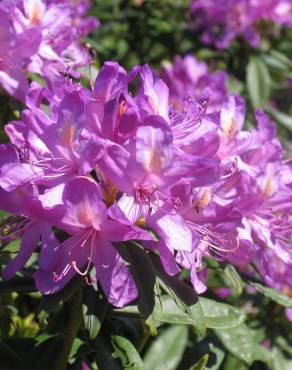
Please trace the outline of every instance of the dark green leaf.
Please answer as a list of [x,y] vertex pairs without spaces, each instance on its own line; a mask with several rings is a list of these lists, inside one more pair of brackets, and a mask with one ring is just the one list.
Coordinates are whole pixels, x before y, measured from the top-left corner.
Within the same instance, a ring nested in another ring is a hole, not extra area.
[[[223,350],[217,345],[216,344],[211,342],[210,344],[209,342],[209,348],[210,354],[208,363],[206,369],[209,370],[218,370],[220,367],[224,359],[225,354]],[[211,360],[213,360],[213,356],[215,359],[215,361],[211,363],[210,359]],[[212,354],[212,359],[211,357]]]
[[222,330],[216,329],[215,331],[217,335],[223,344],[233,355],[237,357],[242,361],[249,365],[251,365],[254,361],[260,357],[261,361],[263,359],[263,355],[260,351],[258,347],[259,345],[253,339],[251,332],[245,324],[240,325],[240,326],[232,328]]
[[36,291],[36,287],[35,287],[33,278],[27,277],[16,277],[14,278],[13,278],[8,281],[1,281],[0,284],[0,293],[2,294],[10,292],[25,293],[34,292]]
[[124,244],[120,244],[116,246],[123,259],[129,264],[129,268],[139,291],[138,302],[138,309],[142,316],[150,327],[153,334],[155,334],[158,323],[158,319],[162,315],[160,302],[156,286],[156,276],[153,264],[146,251],[136,243],[131,243],[128,245]]
[[83,341],[81,339],[77,338],[75,338],[73,342],[69,358],[70,358],[70,359],[75,357],[80,348],[83,344]]
[[81,280],[80,276],[77,276],[72,279],[69,282],[61,291],[55,294],[47,295],[43,295],[40,303],[38,308],[38,312],[44,311],[48,313],[59,310],[61,302],[63,301],[67,301],[77,290],[83,283],[82,278]]
[[181,359],[187,344],[188,330],[186,326],[181,326],[175,325],[168,328],[161,333],[154,341],[149,348],[145,355],[144,360],[144,366],[143,370],[175,370]]
[[291,298],[280,292],[274,289],[267,287],[264,286],[258,283],[252,283],[253,286],[261,293],[267,297],[271,299],[281,305],[290,308],[292,308],[292,298]]
[[241,360],[250,365],[252,364],[254,358],[253,355],[253,343],[251,339],[251,334],[248,329],[246,325],[242,325],[237,327],[221,330],[216,329],[216,333],[226,348],[233,354]]
[[224,272],[228,278],[233,288],[234,292],[234,294],[238,295],[238,296],[242,294],[244,284],[241,278],[236,270],[234,266],[228,264],[225,268],[224,271]]
[[238,358],[230,353],[228,353],[224,362],[224,370],[249,370],[250,368],[251,367],[247,367],[247,365]]
[[270,99],[271,87],[271,81],[268,68],[266,66],[259,57],[254,56],[251,57],[247,67],[247,87],[250,99],[252,104],[254,108],[263,108]]
[[83,311],[83,321],[85,329],[88,331],[89,335],[89,339],[93,339],[97,336],[101,326],[101,323],[99,319],[93,314],[89,314],[88,312],[88,308],[83,303],[82,307]]
[[160,322],[164,323],[177,324],[190,325],[197,329],[197,327],[201,325],[200,320],[204,321],[204,317],[202,314],[202,310],[200,306],[198,309],[197,305],[198,303],[190,308],[191,314],[183,309],[169,296],[164,295],[161,298],[163,310],[163,314],[160,319]]
[[8,345],[6,343],[0,342],[0,358],[2,363],[4,363],[11,368],[17,364],[17,363],[20,359],[17,353]]
[[143,368],[143,362],[139,354],[136,349],[131,342],[127,339],[123,337],[119,336],[112,336],[112,344],[115,350],[113,354],[114,359],[115,358],[119,358],[122,362],[124,369],[135,370],[142,370]]
[[64,341],[64,336],[55,336],[43,342],[34,348],[28,353],[26,355],[12,370],[52,370],[56,364],[57,358],[63,347]]
[[206,325],[209,328],[228,328],[235,327],[240,325],[244,322],[245,318],[245,314],[239,309],[228,304],[218,302],[214,300],[202,297],[199,297],[199,301],[201,305],[205,319]]
[[101,324],[105,314],[108,304],[104,297],[92,287],[87,287],[84,290],[83,318],[84,327],[89,331],[89,337],[91,340],[95,338],[100,330]]
[[[192,287],[191,287],[181,280],[175,276],[171,276],[165,273],[164,269],[158,256],[151,253],[151,259],[155,268],[156,273],[158,277],[158,281],[160,285],[166,292],[180,310],[182,312],[186,314],[190,319],[196,331],[202,336],[204,336],[206,331],[206,327],[203,312],[197,296]],[[165,309],[163,306],[163,310]]]
[[292,116],[278,110],[268,107],[266,110],[269,112],[278,123],[285,127],[292,132]]
[[206,368],[207,363],[209,359],[209,355],[207,354],[205,354],[195,365],[191,366],[189,370],[205,370]]
[[104,339],[104,338],[99,335],[94,341],[93,346],[93,347],[96,352],[96,362],[98,370],[122,370],[122,366],[120,365],[118,360],[114,359],[112,355],[112,349],[110,345]]

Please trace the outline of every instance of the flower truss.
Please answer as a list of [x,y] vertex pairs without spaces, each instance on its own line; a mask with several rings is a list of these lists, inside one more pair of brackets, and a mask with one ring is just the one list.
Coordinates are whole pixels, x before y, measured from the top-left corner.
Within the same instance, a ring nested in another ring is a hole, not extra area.
[[178,110],[183,110],[184,106],[184,101],[189,98],[196,100],[201,99],[203,95],[208,95],[210,98],[208,104],[208,112],[219,110],[223,102],[227,95],[227,73],[221,70],[220,71],[210,72],[206,63],[199,61],[191,55],[188,55],[183,58],[180,56],[176,56],[173,63],[164,63],[162,73],[162,77],[169,89],[169,94],[170,104]]
[[[90,284],[98,281],[110,302],[116,306],[123,306],[137,297],[138,290],[129,268],[116,248],[116,243],[124,242],[127,248],[134,248],[127,241],[136,241],[145,249],[159,255],[164,270],[170,275],[176,275],[184,268],[190,271],[190,281],[197,293],[203,293],[207,288],[201,273],[207,270],[204,261],[206,257],[231,263],[247,274],[253,274],[252,265],[259,272],[264,282],[284,292],[291,290],[292,260],[291,248],[292,164],[276,135],[275,125],[263,111],[257,110],[255,117],[258,126],[248,131],[243,128],[245,120],[245,101],[238,95],[213,96],[205,92],[200,98],[198,92],[187,91],[184,98],[180,86],[180,73],[190,84],[192,68],[204,79],[208,77],[204,66],[190,59],[184,61],[177,59],[174,66],[165,70],[170,90],[162,79],[156,78],[148,65],[135,67],[128,73],[116,62],[107,62],[101,67],[92,91],[68,80],[57,96],[35,83],[30,86],[21,120],[10,122],[4,128],[11,142],[0,146],[0,196],[2,209],[11,214],[2,223],[2,239],[6,242],[21,237],[19,254],[5,267],[4,276],[7,280],[23,267],[35,250],[39,251],[38,269],[34,276],[36,285],[41,293],[50,294],[59,291],[78,273]],[[134,79],[138,80],[137,94],[132,95],[128,86]]]
[[100,24],[95,17],[84,17],[90,5],[89,0],[67,0],[63,1],[51,0],[2,0],[0,6],[0,48],[1,52],[0,65],[0,84],[8,93],[18,99],[24,101],[29,85],[25,72],[36,73],[45,79],[49,87],[54,91],[63,82],[65,73],[75,77],[79,76],[74,68],[88,64],[89,58],[88,50],[80,45],[80,40]]
[[193,17],[194,27],[199,28],[204,30],[202,41],[208,44],[215,44],[217,48],[222,49],[228,48],[231,42],[239,35],[243,36],[248,43],[253,47],[258,47],[260,43],[260,36],[257,29],[257,25],[259,21],[269,21],[284,26],[292,26],[292,4],[290,0],[192,0],[190,7],[190,11]]

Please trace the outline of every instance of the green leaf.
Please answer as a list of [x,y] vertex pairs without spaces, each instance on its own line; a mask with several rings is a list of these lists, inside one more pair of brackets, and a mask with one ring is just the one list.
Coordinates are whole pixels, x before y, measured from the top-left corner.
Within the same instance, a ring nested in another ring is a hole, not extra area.
[[112,349],[110,345],[104,339],[104,338],[99,335],[94,341],[92,344],[93,347],[96,352],[96,363],[98,370],[121,370],[121,367],[119,363],[112,355]]
[[290,60],[283,54],[273,50],[271,50],[270,54],[267,54],[263,56],[263,58],[266,64],[272,69],[276,71],[282,72],[284,74],[290,70],[292,69],[292,64]]
[[166,290],[165,291],[173,301],[180,309],[184,313],[188,315],[195,329],[199,335],[204,336],[206,331],[206,327],[203,312],[197,296],[192,287],[191,287],[181,280],[175,276],[171,276],[166,273],[161,263],[160,259],[157,255],[151,254],[150,257],[152,261],[155,268],[156,273],[158,277],[158,282],[162,289]]
[[88,309],[85,304],[82,305],[83,315],[83,321],[85,329],[88,331],[90,340],[95,339],[98,334],[101,327],[101,323],[97,317],[93,314],[89,314]]
[[83,344],[83,341],[81,339],[77,338],[75,338],[73,342],[69,357],[70,359],[75,357],[78,351]]
[[241,295],[243,291],[244,284],[241,278],[236,270],[234,266],[227,264],[224,270],[224,272],[232,285],[234,292],[237,296]]
[[261,108],[265,107],[266,103],[269,101],[271,92],[271,80],[268,68],[266,66],[259,57],[253,56],[250,60],[247,66],[247,87],[250,99],[252,104],[254,108]]
[[0,355],[1,361],[4,365],[4,363],[11,368],[17,364],[17,363],[20,359],[17,353],[8,345],[6,343],[0,342]]
[[254,361],[260,361],[264,362],[268,364],[271,364],[272,360],[272,356],[269,350],[268,350],[264,347],[261,345],[257,343],[254,343]]
[[8,281],[1,281],[0,284],[0,293],[2,294],[11,292],[24,293],[34,292],[38,290],[36,289],[33,278],[29,277],[16,277],[14,278],[13,278]]
[[254,359],[253,354],[253,342],[251,337],[251,333],[246,325],[242,325],[237,327],[221,330],[215,330],[217,335],[222,342],[225,347],[234,355],[249,365],[251,365]]
[[216,362],[211,365],[207,365],[206,369],[209,370],[218,370],[220,367],[224,359],[225,355],[224,351],[217,345],[216,345],[213,343],[209,343],[209,350],[212,355],[213,353],[216,359]]
[[258,283],[251,283],[258,291],[267,297],[271,299],[281,305],[285,307],[292,308],[292,298],[291,298],[280,292],[274,289],[267,287],[264,286]]
[[217,335],[223,344],[233,355],[237,357],[242,361],[249,365],[250,365],[256,360],[260,360],[269,363],[270,359],[269,353],[252,338],[252,333],[247,326],[244,324],[237,327],[222,330],[216,329],[215,331]]
[[115,358],[119,358],[122,362],[124,369],[135,370],[142,370],[143,368],[143,362],[139,354],[136,349],[131,342],[127,339],[123,337],[119,336],[112,336],[112,344],[115,350],[113,354],[114,359]]
[[[163,295],[161,298],[162,306],[163,310],[163,314],[160,318],[160,322],[163,323],[177,324],[190,325],[197,329],[198,326],[200,326],[200,320],[203,319],[204,321],[204,316],[202,316],[202,309],[196,305],[189,308],[191,313],[185,311],[181,306],[177,305],[175,301],[169,296]],[[200,305],[199,303],[196,304]]]
[[276,59],[286,65],[287,67],[292,68],[292,62],[286,55],[275,50],[271,50],[270,54]]
[[[158,319],[157,319],[159,323],[166,323],[175,324],[190,325],[197,329],[202,316],[207,328],[216,328],[221,329],[235,327],[241,325],[245,319],[245,314],[240,310],[230,305],[213,300],[201,297],[198,299],[199,306],[195,305],[189,308],[191,314],[187,312],[168,295],[161,295],[162,313]],[[131,305],[122,308],[109,311],[116,316],[137,316],[139,313],[137,306]]]
[[189,370],[203,370],[207,369],[206,366],[209,359],[209,355],[207,354],[205,354],[195,365],[191,366]]
[[251,367],[247,367],[247,365],[238,358],[234,356],[230,353],[228,353],[224,362],[224,370],[249,370],[250,368]]
[[40,314],[42,310],[43,311],[50,313],[54,311],[58,311],[60,307],[62,301],[67,301],[77,290],[83,283],[83,282],[79,275],[69,281],[69,283],[59,292],[55,294],[45,295],[42,296],[41,301],[37,310]]
[[62,349],[64,344],[64,336],[55,336],[45,341],[38,345],[25,355],[23,359],[18,363],[16,367],[13,368],[13,370],[32,370],[30,369],[39,370],[50,370],[54,369],[58,356]]
[[291,357],[285,357],[283,352],[277,347],[274,347],[272,350],[272,364],[270,368],[272,370],[291,370],[292,366],[292,361]]
[[152,334],[156,334],[156,328],[158,325],[158,321],[162,313],[160,301],[157,290],[156,281],[156,276],[153,264],[146,251],[136,243],[133,242],[128,244],[120,243],[116,247],[124,260],[129,264],[129,269],[138,288],[138,309],[144,319],[145,319],[151,330]]
[[188,335],[188,331],[186,326],[182,326],[175,325],[168,328],[161,333],[153,342],[146,353],[144,359],[144,366],[143,370],[175,370],[177,366],[181,360],[182,356],[187,344]]
[[277,122],[292,132],[292,116],[277,110],[269,107],[266,108],[266,109],[273,117]]
[[92,287],[87,287],[84,290],[84,304],[82,305],[83,311],[83,321],[85,329],[87,329],[89,333],[89,337],[92,341],[98,334],[101,327],[101,324],[105,314],[108,304],[104,297],[100,294]]
[[8,213],[2,210],[0,210],[0,220],[5,217],[8,216]]
[[18,252],[20,244],[20,240],[15,240],[11,242],[4,246],[3,247],[2,251],[5,252],[14,253]]
[[202,297],[199,297],[199,301],[201,305],[205,319],[206,325],[209,328],[216,328],[220,329],[229,328],[235,327],[241,325],[245,320],[245,314],[239,309],[228,304],[218,302],[214,300]]

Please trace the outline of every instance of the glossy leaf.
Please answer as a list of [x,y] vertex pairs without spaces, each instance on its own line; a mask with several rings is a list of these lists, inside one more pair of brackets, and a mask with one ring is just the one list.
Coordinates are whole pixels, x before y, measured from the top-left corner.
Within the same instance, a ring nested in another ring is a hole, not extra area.
[[143,362],[139,354],[136,349],[131,342],[127,339],[121,336],[117,336],[112,336],[112,344],[115,350],[113,354],[114,359],[115,358],[119,358],[121,360],[124,369],[133,370],[143,370]]
[[[155,267],[155,270],[158,277],[158,282],[161,287],[168,295],[173,301],[178,308],[189,317],[195,329],[199,334],[199,335],[204,336],[206,331],[206,327],[203,312],[197,296],[193,289],[187,284],[176,277],[166,274],[163,268],[158,256],[152,254],[151,258]],[[165,308],[163,306],[163,316],[165,312]]]
[[96,363],[98,370],[122,370],[122,366],[121,366],[119,361],[112,356],[113,349],[109,343],[101,336],[98,336],[91,345],[96,353]]
[[[132,243],[127,245],[121,243],[116,246],[123,259],[129,264],[129,268],[139,291],[138,300],[138,309],[142,316],[150,327],[153,334],[155,334],[157,325],[162,312],[159,298],[157,295],[157,291],[155,287],[156,281],[156,276],[154,267],[152,262],[145,250],[136,243]],[[144,272],[147,271],[147,274]]]
[[250,99],[252,104],[254,108],[263,108],[269,100],[271,92],[271,81],[268,68],[266,66],[259,57],[253,56],[250,60],[247,66],[247,87]]
[[82,305],[83,313],[83,323],[85,328],[89,334],[89,339],[93,339],[97,336],[100,329],[102,321],[104,317],[108,304],[104,297],[100,294],[92,287],[87,287],[84,290],[84,304]]
[[274,347],[272,350],[272,366],[269,368],[272,370],[291,370],[292,365],[292,361],[291,356],[285,356],[285,355],[278,347]]
[[187,327],[182,325],[175,325],[168,328],[161,333],[153,342],[146,353],[144,359],[144,366],[143,370],[175,370],[181,359],[186,346],[187,345],[188,331]]
[[224,271],[230,282],[235,294],[239,296],[240,295],[242,294],[244,285],[242,280],[235,268],[234,266],[228,264],[225,268]]
[[235,327],[240,325],[244,322],[245,318],[245,314],[239,309],[228,304],[218,302],[214,300],[202,297],[200,297],[199,301],[201,305],[205,319],[206,325],[209,328],[216,328],[220,329],[229,328]]
[[246,325],[244,324],[237,327],[221,330],[216,329],[215,331],[217,335],[225,347],[229,351],[235,356],[242,361],[249,365],[250,365],[256,360],[258,360],[269,363],[271,359],[267,350],[255,341],[253,337],[252,333]]
[[280,111],[269,107],[267,110],[278,123],[289,130],[290,131],[292,131],[292,116]]
[[221,330],[216,329],[216,333],[223,344],[232,354],[249,365],[251,365],[254,359],[253,348],[253,342],[251,337],[251,333],[246,325],[242,325],[237,327]]
[[264,286],[258,283],[252,283],[253,286],[261,293],[267,297],[271,299],[281,305],[290,308],[292,308],[292,298],[288,297],[288,296],[274,289],[267,287]]

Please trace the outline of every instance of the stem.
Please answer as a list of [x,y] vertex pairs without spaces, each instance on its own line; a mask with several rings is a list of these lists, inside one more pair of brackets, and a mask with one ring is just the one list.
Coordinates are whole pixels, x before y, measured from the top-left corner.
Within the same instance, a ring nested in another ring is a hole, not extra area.
[[74,340],[77,335],[82,319],[82,297],[83,299],[82,291],[81,287],[73,296],[69,302],[71,303],[72,307],[70,311],[70,316],[68,324],[64,334],[65,335],[65,339],[63,348],[58,358],[56,366],[54,370],[67,370],[68,361],[72,346]]
[[146,324],[145,323],[143,319],[141,319],[141,323],[143,327],[143,335],[139,343],[138,344],[137,349],[140,354],[143,350],[150,336],[150,331]]

